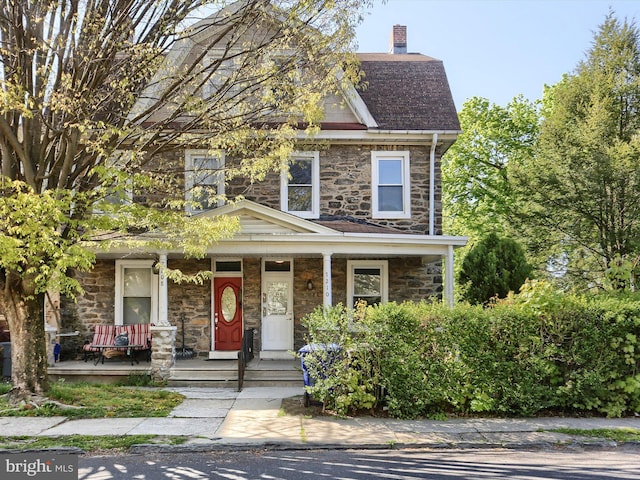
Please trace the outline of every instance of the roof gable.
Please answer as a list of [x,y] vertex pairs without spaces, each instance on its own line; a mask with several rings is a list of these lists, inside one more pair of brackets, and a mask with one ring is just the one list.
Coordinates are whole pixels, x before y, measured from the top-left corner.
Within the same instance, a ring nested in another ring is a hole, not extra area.
[[337,231],[328,227],[311,222],[288,213],[276,210],[248,200],[241,200],[241,201],[218,208],[199,214],[203,216],[215,217],[225,215],[238,217],[240,222],[240,235],[267,234],[337,234]]

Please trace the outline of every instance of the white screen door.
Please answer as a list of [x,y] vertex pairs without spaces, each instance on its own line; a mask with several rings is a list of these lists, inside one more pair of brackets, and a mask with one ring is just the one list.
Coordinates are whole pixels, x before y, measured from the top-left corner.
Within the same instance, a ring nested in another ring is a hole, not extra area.
[[265,272],[263,277],[262,334],[262,350],[269,350],[284,351],[293,349],[293,297],[291,272]]

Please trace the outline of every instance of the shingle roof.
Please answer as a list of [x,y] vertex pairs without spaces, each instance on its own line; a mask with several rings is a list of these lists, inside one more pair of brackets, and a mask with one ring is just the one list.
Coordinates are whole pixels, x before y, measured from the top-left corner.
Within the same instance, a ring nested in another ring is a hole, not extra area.
[[366,87],[358,89],[361,96],[381,130],[461,130],[443,63],[442,61],[420,54],[375,54],[358,54],[364,76]]
[[313,221],[316,223],[344,233],[365,233],[388,234],[406,233],[391,227],[382,226],[367,222],[363,220],[350,217],[336,216],[323,216],[319,219]]

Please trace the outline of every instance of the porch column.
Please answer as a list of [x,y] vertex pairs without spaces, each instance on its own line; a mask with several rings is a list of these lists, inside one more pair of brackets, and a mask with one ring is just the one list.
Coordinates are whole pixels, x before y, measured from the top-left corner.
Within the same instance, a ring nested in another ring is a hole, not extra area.
[[447,252],[445,262],[445,278],[444,295],[444,299],[449,306],[453,307],[454,303],[454,250],[453,245],[447,245]]
[[168,282],[164,270],[167,266],[167,254],[159,254],[159,262],[161,266],[159,274],[158,291],[158,325],[169,325],[168,316]]
[[332,283],[331,262],[331,258],[332,254],[328,253],[324,253],[323,256],[323,306],[332,306]]
[[169,325],[158,325],[149,327],[152,339],[150,372],[152,377],[155,381],[162,382],[168,381],[171,370],[175,364],[175,343],[177,327]]
[[150,327],[150,331],[152,339],[152,344],[151,365],[150,369],[152,378],[156,381],[161,382],[166,382],[169,377],[171,368],[175,365],[175,342],[177,327],[170,325],[168,318],[168,281],[164,272],[163,268],[167,266],[167,254],[159,254],[159,262],[161,265],[158,282],[158,315],[157,324]]

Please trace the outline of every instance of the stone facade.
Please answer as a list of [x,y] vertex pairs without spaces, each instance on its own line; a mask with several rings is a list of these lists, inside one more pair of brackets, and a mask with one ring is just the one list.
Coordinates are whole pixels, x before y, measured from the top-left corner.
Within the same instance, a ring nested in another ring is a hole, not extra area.
[[83,337],[91,340],[95,325],[114,324],[115,298],[115,262],[111,260],[97,260],[93,270],[89,272],[76,272],[75,277],[83,286],[84,294],[77,297],[75,305],[69,300],[61,302],[63,315],[62,320],[63,326],[75,317],[79,319],[81,325],[80,332]]
[[154,380],[160,382],[166,382],[169,378],[171,369],[175,364],[176,359],[175,348],[176,332],[177,328],[174,326],[153,326],[149,328],[152,335],[151,375]]
[[[322,305],[323,299],[322,266],[322,258],[300,258],[295,260],[294,265],[293,291],[294,299],[294,349],[298,349],[306,343],[304,337],[305,332],[301,324],[302,318],[313,311],[318,305]],[[311,280],[313,288],[309,290],[308,283]]]
[[[429,199],[430,146],[376,145],[344,145],[336,144],[319,150],[321,191],[320,198],[320,211],[322,215],[335,216],[347,216],[362,220],[370,221],[372,216],[371,193],[372,172],[371,167],[371,151],[402,151],[406,150],[410,151],[411,211],[411,219],[377,219],[375,223],[410,233],[421,234],[428,234],[429,216]],[[229,183],[226,192],[230,199],[241,195],[248,199],[275,209],[280,210],[280,172],[270,172],[262,182],[250,182],[237,177]],[[166,185],[173,193],[184,190],[184,155],[177,153],[163,154],[152,162],[152,167],[162,173]],[[435,165],[435,235],[442,235],[440,153],[436,152]],[[169,197],[169,192],[136,192],[133,199],[137,202],[148,203],[158,203]],[[232,169],[236,162],[230,158],[226,158],[227,165]]]
[[441,299],[442,293],[442,283],[441,262],[435,262],[427,264],[423,264],[422,259],[415,257],[405,257],[389,259],[389,299],[398,302],[427,300],[433,298]]
[[[206,281],[202,284],[186,283],[179,284],[169,281],[168,286],[168,315],[169,323],[177,327],[176,338],[178,348],[184,347],[193,349],[198,356],[206,356],[211,347],[211,282]],[[179,269],[186,274],[194,274],[200,271],[210,270],[211,266],[210,259],[192,260],[168,260],[168,268]],[[183,335],[182,326],[182,320],[183,316],[185,325],[184,334],[184,346],[182,342]]]
[[243,276],[242,299],[244,329],[254,329],[254,351],[259,351],[261,347],[261,302],[260,298],[261,292],[261,259],[257,258],[245,258],[243,261]]
[[[320,167],[320,211],[323,215],[352,217],[359,220],[372,221],[371,191],[372,174],[371,167],[371,151],[382,151],[407,150],[410,152],[411,180],[411,219],[377,219],[374,223],[395,228],[408,233],[428,234],[429,218],[429,196],[430,146],[416,147],[377,145],[334,145],[329,148],[319,151]],[[262,183],[245,183],[234,180],[227,190],[229,196],[243,195],[248,199],[275,209],[280,210],[280,173],[269,173]],[[441,189],[440,160],[439,155],[436,159],[435,198],[435,234],[441,234]]]
[[[323,215],[352,218],[372,222],[411,234],[428,235],[430,191],[430,146],[376,145],[358,145],[336,144],[320,150],[320,210]],[[162,330],[160,338],[154,340],[154,368],[159,368],[158,377],[162,377],[163,371],[173,360],[175,352],[169,351],[168,341],[174,339],[173,347],[193,349],[197,356],[206,358],[212,348],[212,282],[207,281],[202,284],[168,282],[168,317],[171,328]],[[410,151],[411,205],[411,219],[388,219],[372,220],[371,151],[406,150]],[[113,324],[115,297],[115,260],[98,260],[92,272],[76,274],[85,291],[75,304],[62,302],[63,324],[75,319],[84,338],[90,338],[96,324]],[[440,261],[428,264],[418,257],[388,257],[389,301],[418,301],[431,298],[440,298],[442,294],[442,265]],[[301,320],[323,302],[323,259],[319,256],[294,258],[293,268],[294,322],[294,349],[306,343]],[[242,258],[243,270],[242,301],[244,329],[254,329],[254,351],[261,351],[261,271],[262,259],[255,257]],[[228,196],[243,195],[248,199],[275,209],[280,210],[280,173],[270,173],[263,182],[251,184],[235,179],[227,188]],[[347,304],[347,257],[332,257],[332,304]],[[178,190],[184,186],[183,155],[174,154],[158,159],[155,166],[168,168]],[[171,258],[167,265],[188,274],[211,269],[211,259],[183,260]],[[441,194],[440,157],[436,154],[435,229],[437,234],[441,233]],[[133,200],[149,202],[159,201],[159,197],[149,193]],[[310,280],[313,288],[307,287]]]
[[[189,283],[179,284],[169,282],[168,291],[169,303],[168,308],[170,325],[174,332],[165,334],[175,339],[177,348],[185,347],[193,349],[197,356],[205,358],[211,348],[212,335],[211,330],[212,307],[211,300],[211,282],[205,282],[201,285]],[[86,291],[75,303],[63,302],[63,319],[79,318],[81,336],[90,340],[96,324],[114,324],[115,272],[115,260],[99,260],[93,272],[78,275]],[[390,284],[389,299],[393,301],[418,301],[441,296],[441,262],[425,264],[418,257],[388,258]],[[293,266],[294,319],[294,348],[297,349],[305,343],[305,331],[301,324],[302,319],[322,303],[323,287],[323,266],[322,257],[312,258],[295,258]],[[244,329],[254,329],[254,349],[259,352],[261,344],[261,258],[243,258],[243,271],[242,301]],[[347,304],[347,258],[333,258],[332,263],[332,288],[333,304]],[[180,268],[185,274],[210,269],[210,259],[196,260],[169,260],[169,268]],[[158,339],[158,348],[162,343],[164,363],[168,354],[162,339]],[[183,345],[182,319],[184,315],[184,345]],[[312,281],[312,289],[308,288],[308,281]]]

